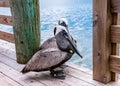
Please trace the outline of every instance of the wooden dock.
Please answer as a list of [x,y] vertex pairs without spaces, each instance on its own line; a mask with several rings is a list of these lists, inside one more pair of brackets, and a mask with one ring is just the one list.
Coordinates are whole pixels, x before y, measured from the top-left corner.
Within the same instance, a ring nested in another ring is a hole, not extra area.
[[25,74],[23,74],[20,72],[24,65],[18,64],[16,61],[15,49],[15,45],[12,43],[7,42],[2,40],[0,40],[0,86],[118,86],[120,85],[120,81],[116,82],[111,82],[108,84],[103,84],[92,79],[92,71],[88,69],[81,67],[78,66],[71,63],[67,63],[68,65],[68,66],[65,70],[65,72],[67,75],[65,80],[56,79],[51,77],[49,73],[49,71],[45,72],[41,72],[35,73],[37,72],[32,72]]
[[[27,59],[27,58],[32,56],[34,54],[33,50],[35,50],[40,47],[39,46],[39,28],[40,24],[39,17],[39,0],[0,0],[0,7],[10,7],[12,11],[12,17],[7,15],[0,15],[0,24],[11,25],[13,26],[14,33],[12,34],[7,32],[1,31],[0,32],[0,39],[4,39],[0,41],[0,86],[120,86],[120,80],[118,80],[118,74],[120,74],[120,57],[118,54],[119,50],[118,44],[120,44],[120,0],[93,0],[93,75],[91,70],[81,67],[75,65],[67,62],[68,66],[65,70],[67,76],[65,80],[61,80],[53,78],[50,76],[49,71],[45,72],[42,72],[38,73],[32,72],[25,74],[25,75],[20,72],[25,65],[18,64],[17,62],[21,63],[25,63],[30,59]],[[19,60],[25,55],[28,57],[25,57],[27,60],[23,60],[25,59]],[[17,55],[15,51],[15,46],[16,45],[16,47]],[[26,55],[27,50],[28,51],[29,51],[28,55]],[[103,83],[109,83],[107,84],[101,84]],[[35,33],[33,30],[34,27]],[[23,33],[22,35],[20,34]],[[7,41],[2,41],[5,40]],[[10,42],[5,42],[8,41]],[[13,43],[8,43],[11,42]],[[32,50],[32,54],[31,53]]]

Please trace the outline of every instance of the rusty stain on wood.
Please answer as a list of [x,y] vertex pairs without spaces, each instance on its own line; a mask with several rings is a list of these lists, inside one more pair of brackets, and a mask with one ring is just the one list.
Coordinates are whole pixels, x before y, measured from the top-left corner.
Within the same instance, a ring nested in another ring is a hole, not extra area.
[[11,16],[0,15],[0,24],[12,25],[12,20]]
[[9,4],[9,0],[0,0],[0,7],[9,7],[10,5]]
[[14,38],[13,34],[1,31],[0,32],[0,39],[1,39],[14,43]]

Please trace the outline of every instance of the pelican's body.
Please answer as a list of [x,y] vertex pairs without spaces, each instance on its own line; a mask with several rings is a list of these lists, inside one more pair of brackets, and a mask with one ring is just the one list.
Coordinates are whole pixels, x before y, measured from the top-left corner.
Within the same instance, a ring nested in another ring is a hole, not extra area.
[[81,55],[79,53],[78,51],[77,53],[75,40],[73,40],[72,36],[71,36],[64,26],[58,25],[60,26],[56,26],[54,29],[54,33],[55,37],[50,38],[43,43],[40,48],[40,50],[35,53],[31,59],[24,68],[23,67],[22,73],[26,73],[30,71],[34,71],[38,72],[41,71],[45,71],[50,70],[51,74],[53,74],[53,77],[55,72],[54,69],[58,67],[59,67],[72,57],[72,56],[74,53],[75,51],[80,57]]
[[50,70],[54,69],[60,66],[65,62],[72,57],[73,53],[70,53],[62,51],[59,49],[56,43],[56,41],[55,37],[53,37],[47,40],[41,45],[40,50],[35,53],[31,59],[27,64],[22,71],[24,73],[31,71],[37,71],[35,72]]

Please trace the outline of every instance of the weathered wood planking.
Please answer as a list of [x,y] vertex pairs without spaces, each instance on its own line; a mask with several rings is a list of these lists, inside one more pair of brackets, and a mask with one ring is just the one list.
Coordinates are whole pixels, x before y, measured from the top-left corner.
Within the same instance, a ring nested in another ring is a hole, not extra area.
[[14,38],[13,34],[6,32],[0,31],[0,39],[1,39],[14,43]]
[[11,16],[0,15],[0,24],[12,25],[12,20]]
[[0,7],[9,7],[10,5],[9,4],[9,0],[0,0]]
[[[25,65],[18,64],[16,61],[15,53],[15,49],[13,48],[13,44],[2,40],[1,39],[0,44],[0,72],[3,72],[5,76],[6,75],[9,79],[10,78],[23,86],[119,86],[119,84],[120,82],[111,82],[108,84],[103,84],[92,79],[92,77],[91,73],[88,72],[91,70],[83,68],[82,68],[78,66],[68,63],[66,64],[70,67],[65,68],[65,73],[66,71],[67,76],[65,80],[61,80],[52,78],[49,74],[49,72],[42,72],[44,73],[40,72],[39,73],[33,72],[31,72],[27,74],[24,75],[19,72],[23,67]],[[12,86],[14,86],[13,84]],[[2,45],[4,46],[1,46]],[[11,49],[12,48],[14,49]]]
[[[67,70],[65,70],[67,74],[69,73],[69,75],[67,75],[67,76],[66,80],[65,80],[61,82],[58,80],[56,80],[52,78],[51,77],[48,71],[46,74],[46,72],[40,73],[42,72],[38,73],[32,73],[26,75],[29,77],[37,78],[35,79],[49,86],[53,86],[53,85],[57,86],[59,83],[59,86],[68,86],[64,83],[66,83],[71,86],[75,86],[74,85],[75,82],[77,86],[91,86],[92,84],[96,85],[100,85],[99,84],[104,86],[103,84],[95,81],[91,82],[92,78],[93,77],[89,74],[88,74],[85,72],[84,72],[85,70],[81,68],[80,69],[76,71],[76,67],[74,70],[73,64],[71,68],[69,67],[65,69]],[[16,57],[15,56],[15,50],[13,53],[9,48],[8,46],[8,49],[5,49],[1,48],[5,46],[3,46],[1,47],[0,48],[0,53],[3,55],[0,55],[2,58],[0,58],[0,62],[4,63],[4,64],[8,65],[18,71],[22,70],[23,66],[22,66],[15,61]],[[43,81],[42,82],[41,78],[48,79]],[[79,79],[74,78],[77,76]],[[84,76],[84,73],[86,73],[86,74]],[[4,52],[8,51],[7,52],[7,53]],[[71,63],[67,64],[70,65],[70,64]],[[80,71],[79,72],[79,73],[76,72]],[[79,76],[77,75],[78,73],[79,75]],[[86,80],[87,77],[87,82]],[[35,75],[37,74],[37,76]],[[72,73],[72,77],[71,75]],[[6,45],[7,47],[7,44]],[[82,70],[84,71],[81,71]],[[88,70],[87,71],[88,73]]]
[[120,0],[111,0],[111,6],[112,12],[118,13],[119,11],[120,13]]
[[0,74],[0,86],[22,86],[22,85],[13,80],[5,75],[1,73]]
[[[25,76],[21,79],[19,79],[21,84],[21,80],[25,82],[29,81],[27,82],[29,82],[30,79],[30,81],[33,80],[31,81],[35,80],[33,84],[38,81],[38,82],[42,83],[47,86],[74,86],[74,84],[75,82],[77,86],[93,86],[97,84],[94,82],[90,83],[92,82],[86,81],[86,78],[88,78],[88,76],[90,80],[92,80],[92,76],[88,74],[85,74],[86,77],[85,79],[84,74],[84,72],[78,73],[82,75],[78,76],[79,77],[82,79],[79,79],[73,76],[71,76],[71,72],[72,74],[76,74],[76,76],[77,76],[76,72],[79,72],[77,71],[75,72],[74,69],[70,68],[67,68],[66,70],[69,75],[68,74],[65,80],[63,80],[55,79],[50,76],[49,72],[42,72],[38,73],[34,72],[36,73],[32,72],[24,75]],[[16,58],[12,59],[11,58],[12,54],[14,55],[15,53],[16,52],[12,53],[12,52],[8,50],[8,52],[11,52],[11,54],[7,55],[6,53],[3,53],[3,50],[1,53],[1,49],[2,50],[4,49],[0,47],[0,58],[1,56],[0,61],[0,62],[6,64],[4,65],[9,65],[10,68],[13,68],[11,70],[13,69],[19,71],[23,68],[24,65],[22,65],[18,64],[14,59]],[[6,72],[4,72],[5,74],[11,78],[11,77],[12,75],[12,74],[10,75]],[[14,79],[16,78],[14,77],[12,77]],[[14,70],[13,73],[14,71],[16,75],[16,73]],[[36,86],[40,85],[38,84],[39,85],[34,85]],[[23,83],[22,84],[23,86]],[[102,83],[101,84],[102,86]]]
[[111,42],[114,43],[120,43],[120,25],[112,25],[111,28]]
[[120,73],[120,56],[112,55],[110,57],[110,70],[113,72]]
[[13,69],[7,65],[5,65],[5,64],[0,62],[0,71],[2,72],[9,77],[15,81],[18,82],[23,86],[46,86],[42,84],[43,83],[38,82],[34,79],[30,79],[25,76],[27,75],[24,75],[17,71]]
[[110,26],[112,22],[112,21],[111,17],[112,18],[110,10],[110,0],[93,0],[93,79],[99,81],[103,83],[107,83],[111,81],[111,73],[109,69],[109,57],[111,53],[111,49],[110,34]]

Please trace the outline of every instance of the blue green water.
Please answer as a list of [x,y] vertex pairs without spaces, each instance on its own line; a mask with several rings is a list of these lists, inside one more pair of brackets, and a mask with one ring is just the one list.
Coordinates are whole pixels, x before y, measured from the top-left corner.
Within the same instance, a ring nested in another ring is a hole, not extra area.
[[[79,50],[83,56],[84,57],[83,59],[79,58],[76,54],[69,60],[71,62],[79,65],[82,66],[92,69],[92,0],[40,0],[40,15],[41,21],[40,19],[41,25],[41,37],[42,43],[47,39],[53,36],[53,29],[57,24],[58,20],[63,17],[68,19],[69,24],[69,28],[70,32],[74,38],[75,39],[77,40],[77,46]],[[2,14],[11,15],[10,10],[9,8],[4,8],[0,7],[0,14]],[[0,30],[5,30],[11,32],[12,32],[12,27],[8,26],[5,26],[0,24]]]

